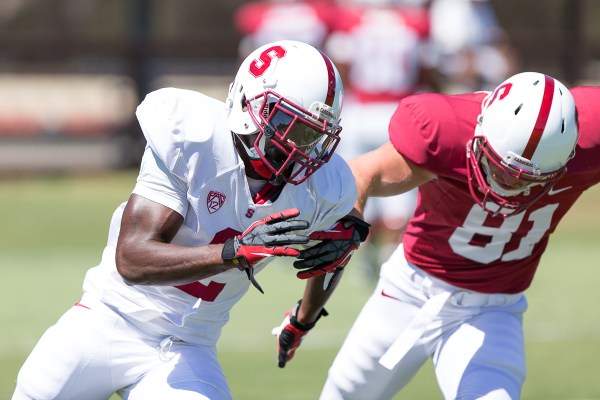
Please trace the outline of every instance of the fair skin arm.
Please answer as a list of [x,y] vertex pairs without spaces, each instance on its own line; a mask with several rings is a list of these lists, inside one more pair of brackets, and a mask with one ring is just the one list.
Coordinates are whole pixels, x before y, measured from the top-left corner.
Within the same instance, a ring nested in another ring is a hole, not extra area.
[[[359,217],[363,214],[367,199],[372,196],[391,196],[405,192],[435,178],[434,174],[413,165],[401,156],[389,142],[373,151],[360,156],[350,161],[349,164],[356,181],[358,195],[355,207],[351,214]],[[298,320],[302,322],[315,320],[334,290],[340,280],[340,273],[329,291],[323,291],[323,284],[324,276],[311,279],[307,284],[303,300],[298,312]]]
[[358,194],[355,207],[358,212],[363,213],[368,197],[381,197],[397,195],[408,191],[436,178],[435,174],[414,165],[400,155],[389,141],[377,149],[362,155],[349,161],[349,165],[355,178]]

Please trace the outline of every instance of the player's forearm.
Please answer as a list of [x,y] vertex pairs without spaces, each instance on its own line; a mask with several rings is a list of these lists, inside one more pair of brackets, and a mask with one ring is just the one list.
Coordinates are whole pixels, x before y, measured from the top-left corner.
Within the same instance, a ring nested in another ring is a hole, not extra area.
[[396,151],[392,144],[388,142],[377,149],[349,161],[349,165],[354,176],[358,193],[356,204],[356,209],[362,213],[369,197],[386,197],[404,193],[436,177],[434,174],[412,164]]
[[222,244],[193,247],[185,247],[168,243],[150,242],[144,244],[129,245],[121,243],[117,250],[116,262],[118,272],[128,284],[137,285],[179,285],[207,278],[235,267],[231,264],[225,264],[221,258]]
[[402,185],[407,174],[410,170],[405,164],[403,159],[397,152],[389,143],[349,161],[348,163],[355,179],[358,195],[357,194],[356,208],[362,213],[369,197],[375,197],[388,196],[401,193],[404,189]]
[[364,215],[364,210],[368,199],[372,190],[372,186],[374,181],[374,177],[366,173],[369,171],[364,171],[360,162],[360,158],[358,159],[354,159],[348,162],[355,180],[357,191],[357,196],[356,201],[354,207],[357,212],[360,213],[360,216]]
[[172,209],[136,194],[132,194],[123,212],[119,237],[116,250],[116,260],[117,270],[126,282],[133,285],[175,285],[188,283],[207,278],[234,267],[231,263],[227,264],[221,259],[222,244],[187,247],[170,243],[183,225],[183,216]]
[[339,271],[335,277],[336,281],[332,283],[328,290],[324,290],[324,281],[327,275],[323,275],[313,278],[307,280],[307,282],[301,304],[298,310],[297,318],[300,323],[309,324],[316,321],[335,289],[344,271]]

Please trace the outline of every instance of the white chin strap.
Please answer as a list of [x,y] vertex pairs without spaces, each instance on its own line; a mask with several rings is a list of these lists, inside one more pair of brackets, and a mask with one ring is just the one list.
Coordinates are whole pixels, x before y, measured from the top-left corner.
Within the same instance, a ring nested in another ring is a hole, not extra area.
[[[242,145],[248,156],[251,160],[258,160],[261,158],[260,157],[253,145],[249,147],[246,145],[245,141],[240,138],[238,138],[238,140]],[[264,148],[264,135],[262,139],[261,137],[261,141],[263,145],[262,147]],[[240,136],[246,136],[239,134],[235,133],[233,134],[239,137]]]

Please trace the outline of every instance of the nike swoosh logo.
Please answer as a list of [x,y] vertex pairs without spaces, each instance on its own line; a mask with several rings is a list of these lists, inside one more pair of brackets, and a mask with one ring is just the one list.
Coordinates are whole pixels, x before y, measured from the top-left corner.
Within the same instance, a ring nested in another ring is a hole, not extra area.
[[402,300],[394,296],[390,295],[386,293],[385,294],[385,289],[382,289],[381,294],[382,296],[390,298],[396,300],[400,301]]
[[553,188],[548,191],[548,195],[552,196],[572,188],[572,186],[567,186],[556,190]]

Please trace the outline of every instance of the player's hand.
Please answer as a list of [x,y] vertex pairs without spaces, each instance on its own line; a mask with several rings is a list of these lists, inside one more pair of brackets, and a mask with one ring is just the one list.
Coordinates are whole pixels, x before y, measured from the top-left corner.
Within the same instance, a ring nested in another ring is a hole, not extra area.
[[306,220],[292,219],[300,214],[299,209],[294,208],[275,213],[259,221],[254,222],[244,233],[226,241],[222,250],[221,256],[224,261],[232,261],[240,270],[244,270],[254,285],[262,292],[260,287],[253,278],[253,266],[266,257],[277,256],[295,257],[299,255],[299,250],[285,246],[295,244],[306,244],[310,240],[307,236],[294,232],[308,228],[309,224]]
[[323,308],[315,321],[309,324],[303,324],[298,322],[296,317],[297,311],[302,301],[299,301],[295,307],[290,311],[286,312],[284,319],[280,326],[277,327],[272,330],[272,334],[277,336],[278,342],[277,353],[278,351],[278,367],[284,368],[287,362],[291,361],[294,356],[296,350],[300,345],[304,337],[315,325],[318,320],[323,316],[328,316],[328,312]]
[[296,274],[299,279],[305,279],[321,275],[326,273],[339,271],[345,267],[348,263],[354,250],[358,248],[361,242],[365,241],[368,235],[370,224],[357,217],[349,215],[339,220],[333,227],[325,231],[314,232],[309,236],[311,240],[319,240],[320,242],[313,246],[301,251],[298,256],[299,260],[292,263],[296,269],[302,269]]

